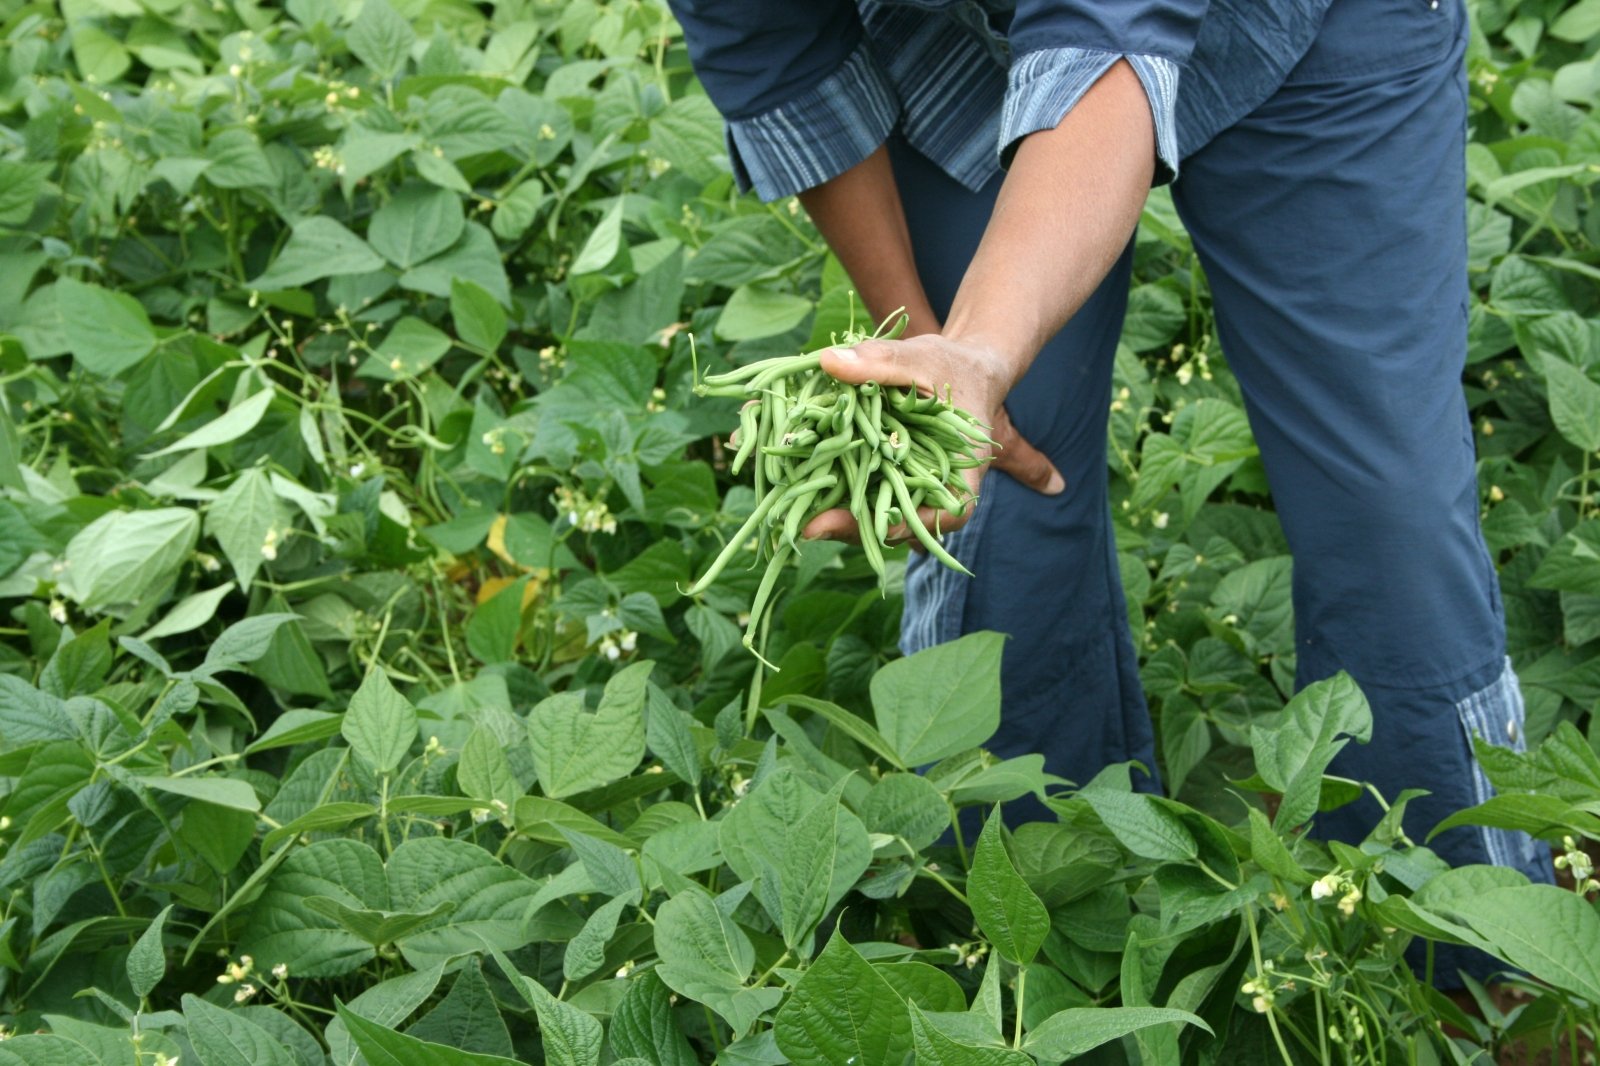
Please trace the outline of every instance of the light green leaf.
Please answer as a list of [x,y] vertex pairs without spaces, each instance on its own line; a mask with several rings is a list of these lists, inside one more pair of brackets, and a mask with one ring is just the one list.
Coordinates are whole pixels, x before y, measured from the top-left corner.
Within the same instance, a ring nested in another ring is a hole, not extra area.
[[295,1058],[283,1044],[265,1029],[237,1013],[214,1005],[193,995],[183,995],[182,1006],[187,1026],[187,1034],[202,1066],[297,1066]]
[[858,715],[834,703],[809,696],[796,694],[785,696],[784,701],[790,705],[808,710],[821,717],[854,741],[901,769],[906,768],[887,739],[870,724]]
[[621,231],[624,204],[620,197],[601,219],[587,239],[570,266],[569,273],[575,276],[600,271],[610,264],[617,256],[622,246]]
[[126,969],[132,991],[143,1001],[160,982],[166,973],[166,961],[163,938],[166,921],[173,907],[169,904],[153,920],[129,952],[126,962]]
[[407,184],[374,213],[366,236],[371,247],[401,269],[408,269],[449,248],[462,234],[466,222],[460,196],[432,185]]
[[1558,39],[1579,44],[1590,42],[1600,36],[1600,0],[1580,0],[1561,13],[1549,27],[1548,34]]
[[385,80],[395,77],[404,67],[416,36],[408,20],[396,12],[386,0],[363,0],[359,14],[346,36],[346,42],[351,52],[372,72]]
[[875,783],[860,808],[861,819],[871,832],[889,834],[901,837],[914,849],[919,851],[929,846],[941,836],[950,823],[949,809],[938,789],[919,773],[889,773]]
[[527,904],[537,889],[534,881],[481,847],[458,838],[416,837],[394,849],[386,868],[392,908],[424,912],[447,900],[457,905],[448,923],[402,937],[399,946],[407,961],[417,968],[489,948],[510,951],[524,946],[531,938],[526,920]]
[[1296,861],[1288,848],[1273,829],[1265,813],[1252,806],[1249,811],[1252,858],[1264,869],[1276,877],[1295,885],[1305,886],[1310,884],[1316,879]]
[[[394,1029],[432,994],[441,978],[443,966],[435,966],[387,980],[367,988],[346,1005],[347,1011],[387,1029]],[[327,1026],[325,1034],[332,1066],[359,1066],[365,1059],[352,1039],[344,1020],[336,1016]]]
[[701,778],[700,754],[689,725],[690,719],[657,687],[653,685],[649,687],[646,737],[649,750],[659,758],[667,769],[694,788],[698,788]]
[[998,952],[1009,961],[1021,965],[1031,963],[1050,931],[1050,916],[1043,904],[1013,866],[1002,839],[1002,821],[997,807],[980,834],[967,884],[968,901],[979,927]]
[[450,351],[451,339],[437,328],[414,316],[404,316],[397,321],[373,354],[368,358],[359,371],[361,376],[389,380],[418,376],[434,365]]
[[497,736],[492,730],[479,726],[474,729],[463,746],[457,768],[457,781],[464,793],[492,807],[498,801],[497,813],[508,819],[517,800],[523,792],[512,771],[506,753]]
[[1336,753],[1352,738],[1364,742],[1371,737],[1372,715],[1366,699],[1349,675],[1342,672],[1333,677],[1313,684],[1298,693],[1286,706],[1277,724],[1270,728],[1251,728],[1251,743],[1260,777],[1284,795],[1273,824],[1280,832],[1303,824],[1317,811],[1324,771]]
[[415,708],[392,686],[383,670],[375,668],[370,670],[352,699],[341,726],[342,734],[358,757],[379,774],[390,774],[396,770],[416,738],[418,726]]
[[161,620],[141,634],[139,639],[145,641],[190,632],[203,626],[213,618],[220,603],[235,587],[235,583],[230,580],[214,588],[191,594],[172,607]]
[[116,606],[137,604],[147,596],[163,590],[194,549],[200,525],[198,513],[184,508],[165,508],[139,512],[114,511],[101,516],[74,536],[65,550],[66,570],[60,583],[63,592],[87,610],[94,611]]
[[730,297],[716,323],[715,332],[720,338],[730,341],[755,340],[784,333],[798,326],[812,310],[812,302],[804,296],[774,290],[751,284],[739,286]]
[[546,1066],[599,1066],[603,1034],[600,1023],[586,1012],[553,996],[542,984],[517,972],[502,956],[497,956],[508,977],[526,1001],[534,1007],[538,1019]]
[[9,1038],[0,1047],[0,1066],[102,1066],[101,1062],[88,1048],[63,1036],[48,1034],[25,1034]]
[[1051,1016],[1026,1037],[1024,1048],[1043,1063],[1057,1063],[1148,1027],[1178,1022],[1195,1026],[1209,1033],[1213,1032],[1203,1019],[1186,1011],[1154,1007],[1095,1007],[1091,1008],[1070,1008]]
[[1448,912],[1459,921],[1464,921],[1493,947],[1495,954],[1538,979],[1591,1003],[1600,1002],[1600,917],[1591,904],[1576,894],[1552,885],[1532,884],[1493,890],[1452,900]]
[[255,813],[262,808],[253,787],[247,781],[209,776],[175,777],[150,775],[137,777],[138,782],[146,787],[229,808]]
[[615,896],[589,915],[578,935],[568,942],[563,958],[563,976],[570,981],[580,981],[597,971],[605,960],[605,947],[615,934],[621,916],[627,908],[636,905],[638,899],[628,896]]
[[492,294],[474,281],[457,278],[452,280],[450,298],[451,315],[458,336],[462,342],[483,351],[492,352],[497,350],[506,337],[508,326],[506,313]]
[[246,283],[250,289],[265,290],[293,288],[336,275],[369,273],[384,268],[384,259],[336,219],[318,214],[294,224],[288,241],[264,274]]
[[222,415],[203,426],[187,434],[174,443],[150,453],[152,457],[227,443],[241,438],[255,428],[265,414],[275,395],[275,390],[269,387],[257,392],[232,407]]
[[806,970],[776,1018],[773,1029],[777,1045],[795,1066],[839,1066],[846,1063],[869,1064],[901,1063],[912,1051],[911,1023],[907,1007],[893,989],[837,931],[812,966]]
[[274,551],[283,534],[279,527],[289,525],[282,520],[278,497],[264,468],[252,467],[242,472],[222,495],[208,507],[205,527],[208,534],[216,538],[239,580],[241,590],[248,591],[251,582],[265,560],[265,551]]
[[547,796],[559,798],[607,784],[629,774],[643,759],[645,747],[644,710],[647,680],[654,664],[644,661],[621,670],[608,682],[596,712],[585,710],[581,693],[566,692],[548,698],[533,708],[528,717],[528,728],[538,780]]
[[157,338],[145,308],[132,296],[66,277],[58,279],[54,288],[68,347],[80,365],[93,374],[110,378],[137,364],[154,349]]
[[1591,519],[1576,526],[1564,535],[1547,553],[1527,582],[1530,587],[1596,595],[1600,595],[1600,521]]
[[1552,418],[1561,435],[1586,452],[1600,451],[1600,384],[1595,383],[1583,370],[1554,355],[1545,355],[1541,361],[1547,387],[1548,401]]
[[981,631],[889,663],[871,678],[870,691],[879,732],[905,768],[932,762],[985,743],[999,726],[1000,710],[999,667],[1004,635]]
[[661,904],[656,917],[656,949],[661,961],[658,971],[667,984],[683,995],[702,1000],[704,988],[737,989],[748,978],[755,962],[755,952],[748,937],[706,892],[695,887],[686,889]]

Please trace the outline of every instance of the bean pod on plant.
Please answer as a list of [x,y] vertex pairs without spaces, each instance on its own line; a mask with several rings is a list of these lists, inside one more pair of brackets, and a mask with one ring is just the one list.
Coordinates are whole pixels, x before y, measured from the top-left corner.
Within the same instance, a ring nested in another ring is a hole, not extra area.
[[[758,503],[748,518],[686,595],[702,593],[754,536],[759,558],[768,560],[743,641],[749,651],[784,565],[798,548],[799,532],[815,517],[838,506],[847,508],[861,530],[861,545],[882,589],[886,584],[883,549],[890,546],[889,532],[904,525],[931,554],[952,569],[970,574],[920,518],[918,509],[926,505],[959,517],[973,500],[959,472],[983,465],[978,448],[994,444],[982,423],[944,397],[922,395],[913,389],[841,382],[821,369],[821,351],[754,362],[729,372],[705,377],[694,387],[698,395],[744,399],[732,472],[752,466]],[[893,339],[905,328],[904,316],[882,338]],[[838,343],[848,345],[869,338],[852,331]]]

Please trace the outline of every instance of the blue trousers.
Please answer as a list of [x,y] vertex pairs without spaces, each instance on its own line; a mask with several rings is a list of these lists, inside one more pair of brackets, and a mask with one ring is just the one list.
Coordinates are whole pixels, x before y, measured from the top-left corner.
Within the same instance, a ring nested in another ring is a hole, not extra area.
[[[1398,0],[1381,5],[1335,0],[1317,42],[1280,88],[1245,118],[1187,153],[1172,193],[1208,276],[1224,354],[1238,379],[1294,562],[1293,597],[1298,685],[1347,670],[1371,701],[1375,722],[1371,743],[1347,745],[1331,772],[1370,782],[1389,798],[1410,787],[1430,790],[1408,808],[1407,831],[1418,842],[1444,816],[1486,799],[1490,789],[1471,752],[1474,733],[1498,744],[1522,744],[1522,700],[1506,654],[1497,577],[1480,532],[1471,425],[1460,381],[1466,349],[1465,80],[1466,15],[1459,1]],[[971,523],[951,537],[953,550],[978,576],[970,580],[920,558],[909,570],[902,644],[910,651],[981,628],[1006,632],[1003,724],[992,748],[1003,756],[1042,750],[1051,771],[1082,783],[1107,764],[1133,759],[1155,766],[1152,732],[1127,623],[1110,525],[1105,454],[1110,382],[1131,267],[1126,254],[1094,296],[1045,349],[1007,403],[1019,431],[1049,455],[1068,480],[1068,492],[1048,499],[993,471]],[[937,311],[947,308],[984,226],[1000,182],[974,196],[902,144],[893,153],[922,277]],[[1521,834],[1460,827],[1432,844],[1453,864],[1489,862],[1517,866],[1536,879],[1550,879],[1549,852]],[[1378,806],[1368,800],[1321,817],[1319,833],[1358,841],[1378,819]]]

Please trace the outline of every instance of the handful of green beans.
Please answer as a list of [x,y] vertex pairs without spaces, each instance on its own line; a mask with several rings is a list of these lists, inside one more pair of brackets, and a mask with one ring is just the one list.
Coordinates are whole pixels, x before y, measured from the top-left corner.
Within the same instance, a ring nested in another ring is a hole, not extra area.
[[[695,595],[707,588],[754,535],[758,556],[768,563],[757,591],[743,643],[750,650],[783,568],[797,548],[800,531],[815,517],[835,507],[846,507],[860,527],[862,548],[882,587],[886,586],[883,549],[889,546],[889,531],[904,524],[933,556],[957,571],[970,574],[919,517],[917,508],[926,505],[960,517],[971,498],[959,471],[983,465],[977,448],[994,443],[981,423],[946,398],[922,396],[913,389],[841,382],[820,369],[821,352],[768,359],[702,379],[694,388],[698,395],[744,398],[732,472],[753,464],[757,507],[687,594]],[[848,345],[866,337],[850,333],[839,344]],[[904,325],[903,318],[887,338],[897,335]]]

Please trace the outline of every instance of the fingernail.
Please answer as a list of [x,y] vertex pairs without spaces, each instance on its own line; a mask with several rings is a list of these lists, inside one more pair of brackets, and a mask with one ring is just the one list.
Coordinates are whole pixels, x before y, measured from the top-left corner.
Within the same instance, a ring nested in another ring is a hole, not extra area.
[[857,352],[852,349],[846,348],[836,348],[831,350],[833,356],[840,361],[851,362],[856,361],[859,357]]
[[1066,484],[1064,478],[1059,471],[1053,470],[1044,491],[1046,495],[1058,495],[1064,492],[1066,488]]

